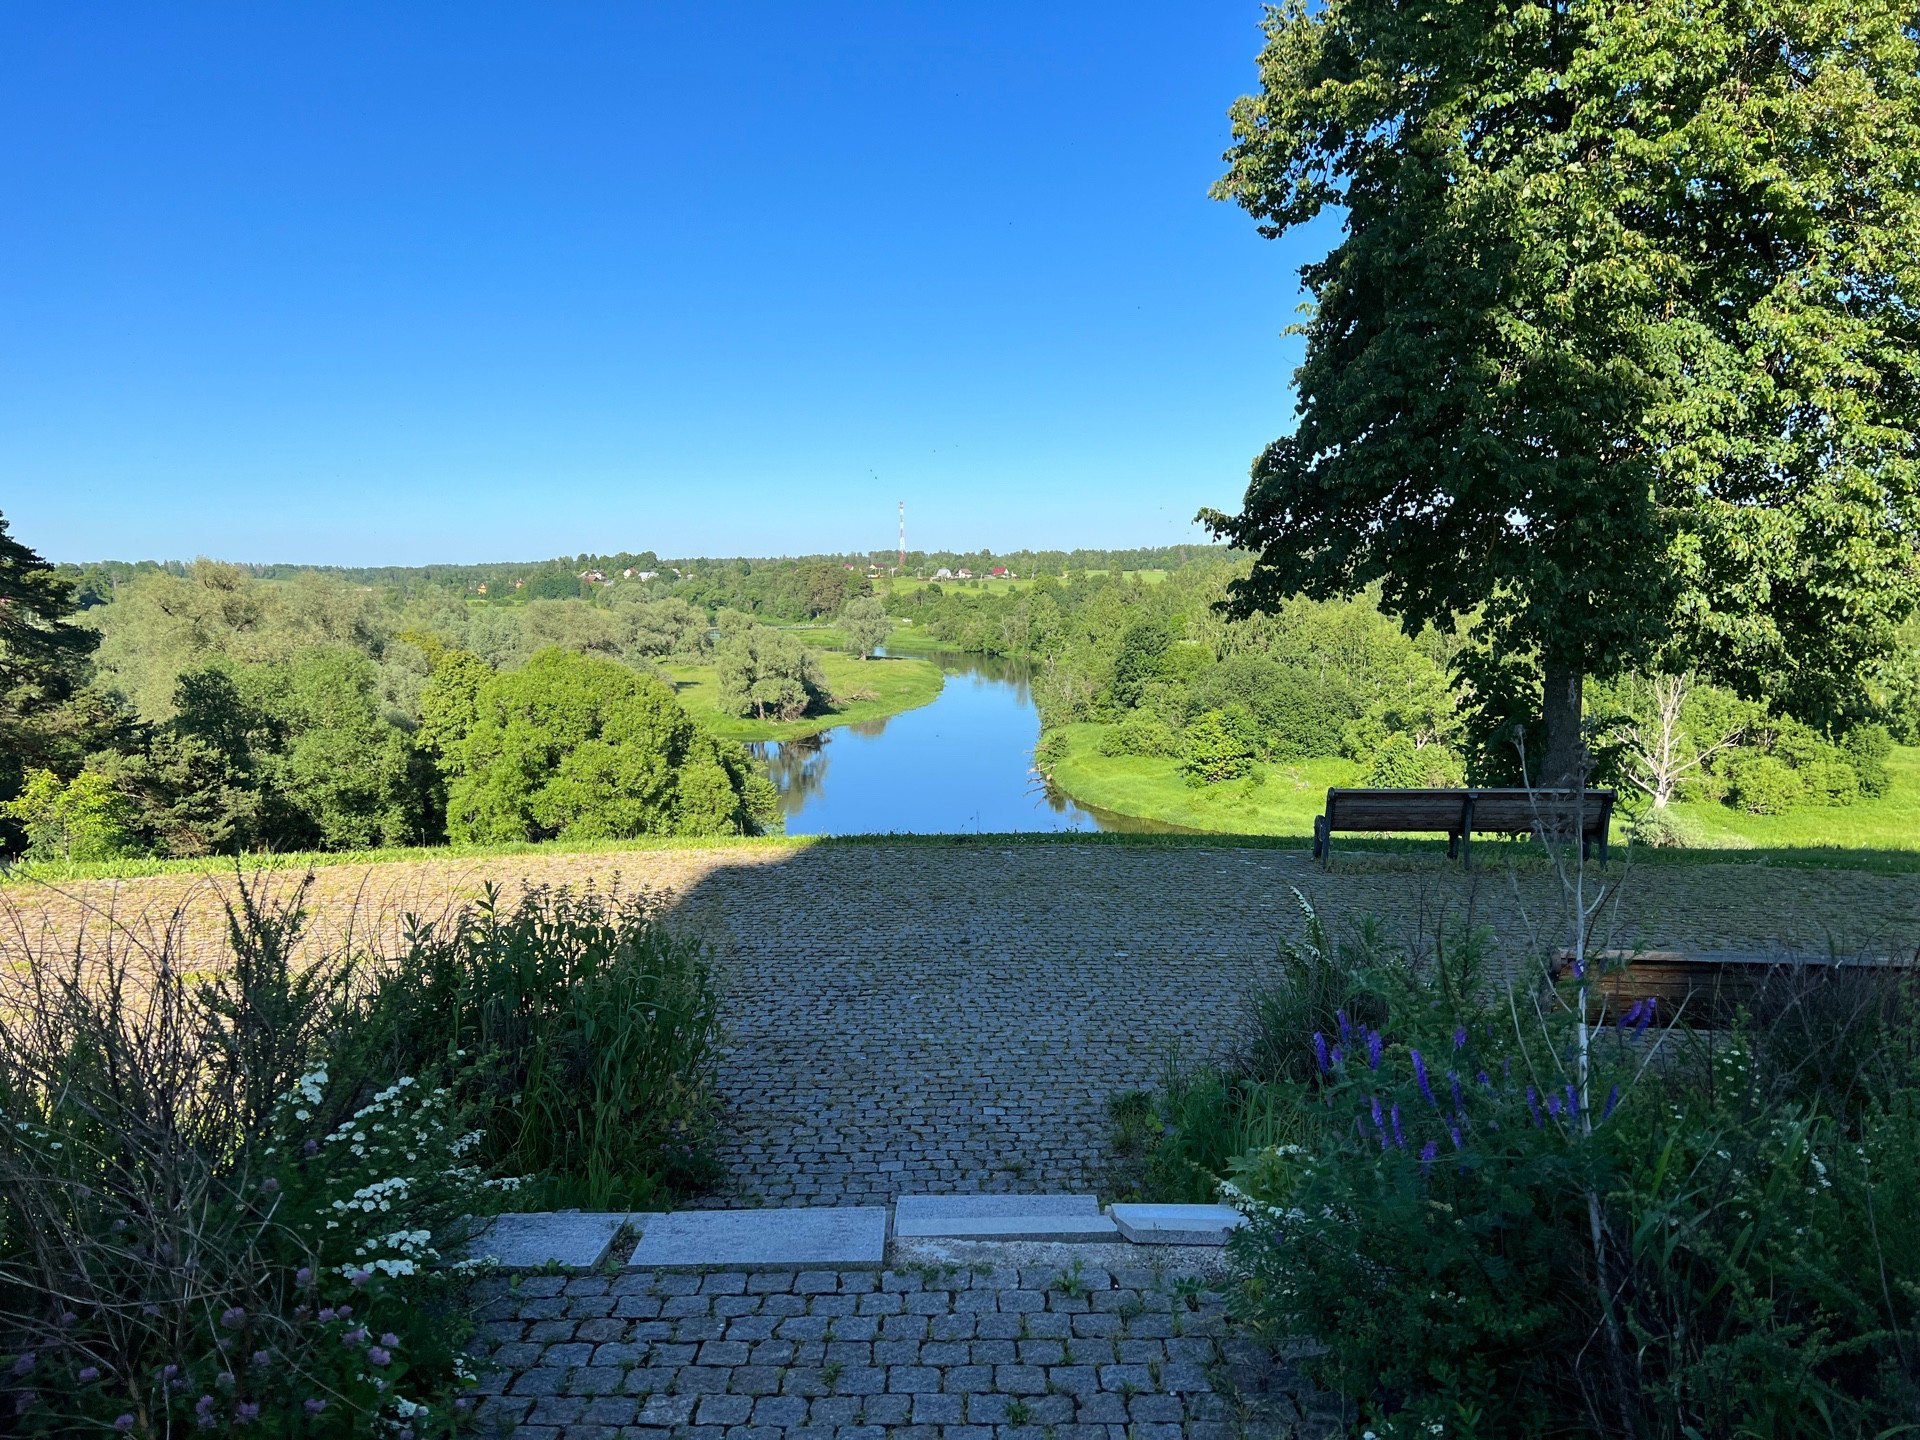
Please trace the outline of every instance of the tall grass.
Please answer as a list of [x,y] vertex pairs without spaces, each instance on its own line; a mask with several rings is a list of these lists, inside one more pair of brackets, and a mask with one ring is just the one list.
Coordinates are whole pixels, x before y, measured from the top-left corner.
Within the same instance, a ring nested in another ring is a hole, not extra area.
[[714,1153],[717,998],[709,957],[699,941],[671,933],[648,896],[533,886],[510,905],[489,885],[479,903],[431,925],[412,924],[403,952],[374,966],[371,993],[358,1044],[376,1047],[390,1068],[440,1064],[458,1068],[484,1133],[482,1160],[497,1170],[527,1176],[526,1208],[641,1209],[713,1183],[719,1172]]

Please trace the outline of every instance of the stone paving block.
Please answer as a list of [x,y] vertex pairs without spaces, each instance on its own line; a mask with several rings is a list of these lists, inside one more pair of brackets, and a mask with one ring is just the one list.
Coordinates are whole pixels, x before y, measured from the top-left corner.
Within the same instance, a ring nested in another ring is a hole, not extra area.
[[1118,1232],[1114,1222],[1101,1214],[1096,1195],[917,1195],[900,1197],[895,1203],[894,1233],[903,1239],[942,1239],[1016,1241],[1091,1242],[1114,1241]]
[[[549,1212],[499,1215],[468,1244],[468,1255],[488,1259],[506,1269],[533,1270],[556,1264],[569,1269],[590,1269],[604,1258],[612,1240],[629,1219],[626,1213]],[[559,1294],[559,1285],[550,1293]]]
[[649,1224],[628,1261],[629,1269],[684,1268],[718,1265],[736,1269],[772,1269],[817,1270],[827,1266],[850,1269],[881,1267],[885,1258],[887,1211],[882,1207],[819,1207],[792,1209],[675,1212]]
[[1123,1237],[1136,1244],[1175,1245],[1224,1245],[1232,1231],[1245,1223],[1245,1217],[1232,1207],[1219,1205],[1133,1204],[1115,1203],[1107,1211]]

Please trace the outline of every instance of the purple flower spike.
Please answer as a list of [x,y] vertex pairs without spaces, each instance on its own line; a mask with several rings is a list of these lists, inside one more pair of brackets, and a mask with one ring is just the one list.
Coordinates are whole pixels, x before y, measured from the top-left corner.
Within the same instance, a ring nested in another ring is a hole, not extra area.
[[1460,1131],[1457,1126],[1450,1125],[1449,1130],[1450,1138],[1455,1149],[1459,1150],[1463,1148],[1463,1143]]
[[1316,1031],[1313,1037],[1314,1051],[1319,1072],[1325,1073],[1329,1067],[1329,1060],[1327,1043],[1323,1033]]
[[1431,1166],[1437,1156],[1437,1143],[1430,1140],[1420,1150],[1420,1159],[1423,1166]]
[[1657,1004],[1657,997],[1649,997],[1635,1025],[1634,1036],[1636,1040],[1643,1036],[1646,1030],[1654,1018]]
[[1609,1094],[1603,1112],[1602,1120],[1610,1117],[1618,1102],[1619,1096],[1619,1089],[1617,1084],[1610,1087]]
[[1616,1023],[1616,1028],[1623,1032],[1636,1022],[1644,1007],[1644,1000],[1636,1000],[1632,1006],[1620,1016]]
[[1477,1083],[1483,1087],[1488,1089],[1492,1089],[1492,1083],[1488,1074],[1485,1070],[1480,1070],[1476,1077]]
[[1400,1108],[1396,1102],[1391,1108],[1390,1115],[1391,1127],[1395,1146],[1405,1150],[1406,1146],[1401,1126]]
[[1526,1092],[1526,1098],[1533,1122],[1536,1128],[1541,1128],[1543,1123],[1534,1087],[1529,1085]]
[[1423,1059],[1419,1051],[1413,1050],[1411,1054],[1412,1061],[1420,1090],[1431,1106],[1439,1107],[1431,1089]]
[[1463,1048],[1467,1039],[1467,1031],[1464,1027],[1456,1028],[1453,1037],[1453,1045],[1456,1050]]
[[1456,1072],[1449,1071],[1449,1079],[1454,1110],[1456,1115],[1461,1114],[1463,1107],[1461,1086]]
[[1386,1150],[1388,1142],[1384,1125],[1382,1105],[1378,1097],[1372,1097],[1371,1106],[1372,1119],[1378,1133],[1379,1142],[1382,1150]]
[[1332,1064],[1336,1067],[1344,1065],[1345,1056],[1343,1048],[1339,1045],[1335,1045],[1332,1050],[1331,1055]]
[[1349,1041],[1351,1037],[1350,1025],[1346,1012],[1342,1009],[1337,1011],[1336,1015],[1340,1037],[1343,1044]]
[[1579,1104],[1577,1094],[1573,1085],[1569,1084],[1565,1088],[1567,1100],[1567,1113],[1570,1120],[1577,1118],[1579,1113]]
[[1378,1031],[1370,1032],[1368,1039],[1369,1070],[1378,1071],[1381,1062],[1383,1045],[1382,1038]]
[[1546,1108],[1549,1115],[1557,1119],[1561,1110],[1561,1102],[1558,1096],[1548,1096],[1546,1100]]

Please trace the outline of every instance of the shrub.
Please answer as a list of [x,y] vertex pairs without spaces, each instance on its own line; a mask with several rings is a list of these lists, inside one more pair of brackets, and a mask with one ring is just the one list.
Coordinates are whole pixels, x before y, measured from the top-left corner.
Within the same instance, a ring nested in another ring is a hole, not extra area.
[[1109,756],[1134,756],[1157,757],[1179,755],[1181,748],[1180,739],[1166,722],[1151,714],[1136,711],[1130,713],[1117,725],[1105,730],[1100,739],[1100,753]]
[[717,997],[709,958],[700,942],[668,931],[649,897],[531,887],[510,907],[490,885],[477,905],[457,911],[435,926],[414,925],[405,953],[381,966],[363,1033],[378,1064],[403,1071],[480,1059],[462,1091],[483,1134],[477,1157],[490,1168],[527,1177],[535,1208],[643,1209],[712,1182]]
[[1788,813],[1805,797],[1805,787],[1799,773],[1772,755],[1744,749],[1730,758],[1722,768],[1728,785],[1728,800],[1733,806],[1756,814],[1777,815]]
[[0,815],[18,822],[26,831],[30,859],[100,861],[140,853],[133,805],[106,776],[84,769],[68,783],[48,769],[31,771],[18,798],[0,805]]
[[1366,783],[1371,786],[1394,788],[1441,788],[1463,785],[1465,781],[1464,767],[1460,759],[1444,746],[1436,744],[1417,746],[1413,738],[1402,731],[1387,735],[1375,751]]
[[1877,798],[1886,794],[1891,783],[1887,765],[1892,753],[1892,738],[1887,726],[1879,724],[1862,724],[1848,731],[1843,739],[1841,747],[1856,773],[1860,793],[1870,798]]
[[151,944],[114,925],[89,931],[68,955],[55,954],[18,923],[6,957],[20,982],[0,1006],[0,1353],[0,1424],[43,1435],[128,1433],[149,1438],[193,1432],[417,1436],[450,1432],[469,1401],[458,1351],[465,1334],[461,1267],[435,1265],[495,1197],[465,1154],[474,1139],[447,1088],[407,1075],[382,1086],[329,1061],[329,1050],[352,1015],[347,966],[329,958],[295,972],[288,959],[303,922],[299,896],[265,907],[243,886],[229,913],[227,962],[205,980],[205,958],[188,955],[181,912]]
[[[1326,1347],[1306,1370],[1357,1407],[1363,1424],[1383,1437],[1439,1434],[1704,1436],[1895,1433],[1920,1400],[1919,1218],[1910,1200],[1920,1179],[1920,1047],[1913,996],[1878,976],[1832,988],[1831,1002],[1864,987],[1876,1003],[1800,1005],[1831,976],[1789,977],[1770,1022],[1697,1043],[1636,1007],[1583,1042],[1579,1019],[1592,999],[1577,980],[1490,997],[1443,966],[1405,965],[1388,970],[1390,1010],[1382,1027],[1321,1034],[1312,1048],[1315,1079],[1286,1086],[1310,1138],[1243,1159],[1229,1193],[1254,1221],[1229,1247],[1244,1279],[1235,1302],[1243,1318],[1270,1333]],[[1796,1028],[1786,1020],[1798,1008],[1825,1018]]]
[[1189,786],[1197,788],[1244,777],[1251,773],[1255,764],[1256,745],[1249,717],[1240,706],[1204,712],[1188,725],[1185,736],[1183,768]]
[[1697,848],[1704,842],[1704,830],[1696,821],[1678,814],[1670,809],[1649,807],[1632,821],[1629,834],[1635,843],[1657,849],[1676,849]]

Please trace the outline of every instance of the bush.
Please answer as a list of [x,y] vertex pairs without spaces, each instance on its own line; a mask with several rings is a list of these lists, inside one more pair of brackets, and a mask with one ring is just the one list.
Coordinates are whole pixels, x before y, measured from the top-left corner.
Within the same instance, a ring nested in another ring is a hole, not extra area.
[[1756,814],[1777,815],[1788,813],[1804,799],[1805,789],[1800,774],[1772,755],[1743,749],[1725,763],[1722,769],[1728,785],[1728,800],[1733,806]]
[[490,885],[480,902],[431,927],[415,926],[404,954],[380,968],[363,1035],[377,1064],[407,1070],[480,1059],[462,1091],[482,1133],[479,1161],[497,1171],[529,1177],[530,1208],[645,1209],[711,1183],[718,1175],[714,1152],[717,997],[709,958],[700,942],[670,933],[648,897],[531,887],[509,908]]
[[1412,737],[1403,732],[1395,732],[1387,736],[1374,753],[1367,781],[1367,785],[1388,788],[1442,788],[1459,786],[1465,783],[1464,767],[1460,759],[1444,746],[1436,744],[1417,746]]
[[1136,711],[1127,715],[1118,725],[1107,728],[1102,734],[1099,747],[1101,754],[1114,757],[1127,756],[1159,757],[1179,755],[1182,743],[1171,727],[1158,717],[1144,712]]
[[1629,833],[1635,843],[1657,849],[1677,849],[1698,848],[1704,842],[1704,830],[1696,821],[1678,814],[1670,809],[1650,807],[1633,820]]
[[92,930],[64,957],[16,922],[6,958],[19,982],[0,1007],[0,1352],[0,1422],[34,1435],[121,1434],[155,1437],[201,1431],[327,1436],[448,1434],[470,1402],[458,1352],[465,1335],[462,1268],[434,1263],[467,1237],[468,1217],[494,1208],[498,1197],[466,1154],[475,1140],[447,1087],[407,1074],[386,1084],[333,1062],[330,1049],[353,1017],[348,966],[327,958],[296,971],[288,959],[303,924],[299,891],[282,906],[264,906],[243,886],[228,913],[228,955],[208,980],[205,956],[187,954],[183,912],[150,944],[115,926]]
[[63,782],[51,770],[31,771],[18,798],[0,804],[0,815],[18,822],[26,830],[29,859],[77,861],[81,862],[113,859],[140,853],[133,805],[106,776],[84,769],[69,782]]
[[1707,1043],[1659,1025],[1638,1005],[1581,1045],[1581,981],[1488,996],[1474,981],[1475,946],[1454,946],[1453,959],[1388,968],[1386,1022],[1320,1033],[1311,1047],[1313,1079],[1280,1083],[1303,1118],[1304,1141],[1242,1159],[1228,1194],[1254,1221],[1232,1241],[1240,1316],[1269,1334],[1326,1347],[1305,1369],[1353,1405],[1376,1436],[1597,1434],[1683,1436],[1894,1434],[1920,1403],[1920,1217],[1911,1201],[1920,1179],[1920,1017],[1912,992],[1877,976],[1790,975],[1768,1021]]
[[1878,798],[1886,794],[1891,784],[1888,767],[1893,745],[1891,734],[1884,724],[1864,724],[1855,727],[1844,736],[1841,747],[1856,773],[1860,793],[1870,798]]
[[1245,777],[1254,771],[1256,743],[1250,718],[1240,706],[1205,712],[1188,725],[1185,736],[1183,768],[1189,786],[1196,788]]

